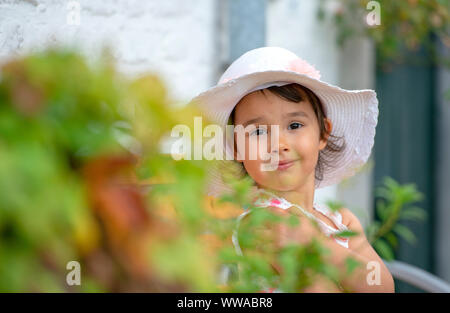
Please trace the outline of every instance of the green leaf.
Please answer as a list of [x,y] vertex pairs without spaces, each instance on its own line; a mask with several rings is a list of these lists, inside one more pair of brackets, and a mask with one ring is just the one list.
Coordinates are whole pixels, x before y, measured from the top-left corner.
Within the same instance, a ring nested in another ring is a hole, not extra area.
[[379,238],[373,244],[373,245],[375,249],[381,257],[389,261],[394,259],[394,254],[392,249],[383,239]]
[[330,279],[334,281],[337,281],[339,278],[339,270],[334,266],[326,264],[324,264],[322,268],[322,273],[323,273]]
[[218,199],[218,203],[224,203],[229,202],[234,203],[235,201],[235,197],[231,194],[225,194],[221,195]]
[[345,207],[345,205],[341,202],[339,201],[329,200],[324,203],[334,212],[337,211],[340,209]]
[[297,226],[301,223],[300,222],[298,217],[294,215],[290,215],[287,219],[287,224],[288,226],[293,227]]
[[398,241],[395,235],[391,232],[389,233],[385,236],[390,245],[395,248],[398,244]]
[[393,231],[395,232],[411,244],[413,244],[416,242],[416,238],[414,234],[412,233],[410,229],[405,226],[401,224],[397,224],[393,227]]
[[334,236],[341,237],[353,237],[359,235],[359,232],[355,232],[350,230],[343,230],[345,231],[341,231],[334,234]]
[[362,265],[362,263],[351,257],[347,257],[345,260],[346,270],[347,275],[350,275],[358,266]]
[[383,200],[378,200],[376,203],[376,210],[377,214],[380,218],[383,222],[384,221],[387,219],[389,211],[385,204]]
[[374,221],[368,225],[365,230],[366,234],[366,238],[367,237],[369,242],[372,243],[373,239],[375,235],[378,231],[380,227],[380,222],[378,221]]
[[421,221],[425,220],[427,216],[426,211],[421,208],[417,207],[411,207],[406,209],[405,209],[400,212],[400,216],[398,216],[402,219],[409,220]]

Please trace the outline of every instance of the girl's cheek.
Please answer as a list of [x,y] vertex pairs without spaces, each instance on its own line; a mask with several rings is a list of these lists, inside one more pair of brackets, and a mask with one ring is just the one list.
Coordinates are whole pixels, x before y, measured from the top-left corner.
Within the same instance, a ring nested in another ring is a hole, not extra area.
[[256,181],[261,183],[268,178],[270,173],[266,171],[262,171],[262,164],[270,161],[263,158],[269,156],[264,152],[268,152],[268,147],[265,136],[247,136],[245,143],[245,150],[240,153],[245,153],[244,166],[248,174]]
[[295,144],[297,148],[298,151],[307,153],[308,155],[312,153],[316,150],[318,151],[320,142],[316,138],[315,134],[311,134],[313,135],[303,136],[298,138]]
[[247,172],[255,181],[259,182],[259,183],[264,181],[268,176],[268,172],[262,171],[261,170],[261,165],[262,163],[258,160],[246,160],[245,162],[244,160],[244,165]]
[[267,142],[267,136],[261,135],[263,136],[250,136],[246,142],[247,142],[246,147],[246,153],[247,159],[263,161],[267,161],[268,156],[267,154],[269,151],[269,146]]

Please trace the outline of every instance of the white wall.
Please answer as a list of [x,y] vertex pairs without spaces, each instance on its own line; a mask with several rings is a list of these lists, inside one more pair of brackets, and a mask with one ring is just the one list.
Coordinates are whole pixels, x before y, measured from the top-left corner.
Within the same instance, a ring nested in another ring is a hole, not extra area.
[[[78,44],[88,56],[96,54],[101,43],[108,44],[113,48],[120,69],[131,74],[137,74],[154,69],[164,78],[171,90],[173,97],[180,101],[189,99],[197,93],[210,86],[214,78],[214,61],[215,47],[213,43],[215,27],[215,1],[207,0],[172,0],[168,1],[110,0],[83,0],[75,1],[53,0],[21,0],[0,0],[0,60],[35,49],[44,48],[50,44]],[[72,18],[76,12],[76,6],[71,8],[70,2],[79,3],[80,21],[79,25],[70,25],[77,18]]]
[[270,46],[279,46],[291,50],[299,56],[314,65],[321,73],[322,79],[333,84],[338,84],[339,72],[339,50],[335,43],[335,35],[334,28],[327,24],[319,22],[317,18],[317,9],[319,1],[301,0],[269,0],[267,10],[267,44]]

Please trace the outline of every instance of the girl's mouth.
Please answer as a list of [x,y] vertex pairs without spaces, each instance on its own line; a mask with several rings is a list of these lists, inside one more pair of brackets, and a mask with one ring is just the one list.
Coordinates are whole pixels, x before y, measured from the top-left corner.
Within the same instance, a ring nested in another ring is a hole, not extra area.
[[285,170],[292,166],[296,160],[291,160],[289,161],[280,161],[278,165],[278,170]]

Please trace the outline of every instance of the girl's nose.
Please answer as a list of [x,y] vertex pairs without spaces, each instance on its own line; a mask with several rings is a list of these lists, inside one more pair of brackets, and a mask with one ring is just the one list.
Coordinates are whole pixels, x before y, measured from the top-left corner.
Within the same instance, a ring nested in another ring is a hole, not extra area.
[[[278,148],[276,145],[274,146],[272,151],[275,153],[284,152],[288,152],[289,150],[289,145],[285,137],[281,134],[279,134],[278,141]],[[272,145],[272,142],[271,143]]]
[[280,149],[275,149],[275,152],[288,152],[289,150],[289,149],[288,145],[284,144],[283,145],[280,141],[279,148]]

